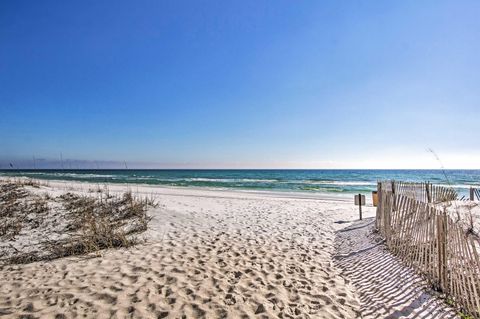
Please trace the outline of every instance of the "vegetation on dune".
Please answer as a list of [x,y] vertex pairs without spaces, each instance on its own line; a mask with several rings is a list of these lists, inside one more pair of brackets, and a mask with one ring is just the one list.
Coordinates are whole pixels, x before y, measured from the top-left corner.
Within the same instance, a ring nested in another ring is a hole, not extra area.
[[60,257],[77,254],[81,254],[93,252],[101,249],[117,247],[128,247],[137,243],[137,238],[133,235],[146,231],[151,218],[147,213],[148,207],[157,205],[148,199],[143,200],[134,197],[130,191],[120,196],[113,196],[109,195],[96,197],[83,196],[70,193],[66,193],[60,197],[67,212],[68,220],[67,230],[74,232],[74,235],[63,241],[54,243],[48,246],[51,251],[53,256]]
[[25,224],[31,224],[32,227],[38,227],[43,221],[44,215],[48,213],[49,209],[46,199],[38,195],[34,196],[25,189],[25,185],[38,187],[30,182],[26,183],[19,181],[13,182],[4,182],[0,183],[0,237],[3,240],[13,240],[21,231]]
[[[94,194],[87,195],[69,192],[53,198],[48,193],[40,194],[29,187],[40,188],[40,184],[31,180],[5,180],[0,182],[0,249],[0,264],[25,263],[41,260],[48,260],[73,255],[79,255],[95,252],[102,249],[118,247],[129,247],[139,242],[137,235],[147,230],[151,217],[147,214],[148,208],[158,206],[152,198],[142,198],[133,195],[131,191],[121,194],[110,194],[107,188]],[[19,249],[16,241],[26,240],[33,241],[32,247],[25,249]],[[33,239],[35,232],[40,240]]]

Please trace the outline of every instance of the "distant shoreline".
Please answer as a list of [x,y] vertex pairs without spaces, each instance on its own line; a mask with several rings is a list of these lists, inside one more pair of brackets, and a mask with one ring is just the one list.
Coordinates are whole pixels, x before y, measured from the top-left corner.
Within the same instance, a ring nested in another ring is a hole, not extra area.
[[[19,178],[26,178],[45,183],[54,187],[73,188],[77,189],[77,186],[83,186],[90,188],[99,186],[108,188],[116,192],[122,192],[128,189],[141,194],[148,194],[151,192],[162,195],[162,191],[173,191],[188,192],[189,190],[193,192],[199,192],[212,193],[214,196],[219,194],[226,195],[231,194],[235,197],[243,195],[254,195],[276,198],[311,200],[317,200],[347,202],[353,201],[353,197],[349,194],[341,194],[317,193],[281,191],[267,190],[253,190],[228,188],[193,186],[176,186],[152,184],[130,183],[92,182],[88,181],[66,180],[49,180],[19,176],[11,177],[0,176],[0,180],[5,180]],[[367,205],[371,206],[371,198],[367,198]],[[168,195],[174,195],[170,193]]]
[[233,190],[243,192],[249,192],[290,194],[288,196],[315,198],[323,197],[336,198],[350,198],[355,194],[369,194],[377,189],[377,181],[394,179],[418,182],[428,181],[440,185],[448,185],[456,189],[460,196],[466,195],[470,186],[480,186],[480,170],[324,170],[284,170],[274,169],[264,170],[260,169],[250,170],[200,169],[202,170],[182,169],[85,169],[80,170],[72,169],[44,169],[30,170],[0,170],[0,176],[26,177],[52,181],[72,181],[122,185],[173,187],[180,187],[212,190]]
[[384,171],[427,171],[440,172],[447,171],[445,172],[462,171],[480,171],[480,168],[470,169],[455,168],[451,169],[439,169],[417,168],[410,169],[406,168],[394,169],[396,168],[381,168],[377,169],[363,168],[0,168],[0,172],[25,171],[37,172],[46,171],[123,171]]

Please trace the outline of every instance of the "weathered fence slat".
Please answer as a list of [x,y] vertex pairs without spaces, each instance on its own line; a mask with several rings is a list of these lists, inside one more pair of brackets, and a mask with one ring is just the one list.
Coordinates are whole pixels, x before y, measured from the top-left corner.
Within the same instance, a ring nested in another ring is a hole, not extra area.
[[459,197],[453,189],[426,183],[408,183],[396,181],[378,182],[378,196],[379,200],[376,215],[376,228],[385,239],[388,248],[408,265],[425,277],[432,286],[448,295],[461,309],[476,317],[480,318],[480,242],[476,241],[458,224],[453,221],[445,211],[438,210],[434,205],[442,202],[455,200]]

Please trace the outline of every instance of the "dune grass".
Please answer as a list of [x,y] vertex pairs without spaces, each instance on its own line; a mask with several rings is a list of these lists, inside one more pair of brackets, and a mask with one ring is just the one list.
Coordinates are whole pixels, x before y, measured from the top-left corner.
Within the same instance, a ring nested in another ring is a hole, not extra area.
[[[68,192],[56,197],[47,193],[41,193],[36,189],[42,186],[34,180],[14,180],[0,181],[0,239],[3,243],[0,252],[0,264],[25,263],[41,260],[48,260],[68,256],[86,254],[109,248],[124,247],[129,247],[139,242],[138,235],[147,230],[151,218],[147,213],[149,208],[158,206],[151,198],[143,198],[136,196],[130,191],[120,194],[111,195],[107,188],[93,194],[81,194]],[[45,234],[41,241],[37,240],[35,248],[19,249],[16,241],[32,242],[34,230]]]

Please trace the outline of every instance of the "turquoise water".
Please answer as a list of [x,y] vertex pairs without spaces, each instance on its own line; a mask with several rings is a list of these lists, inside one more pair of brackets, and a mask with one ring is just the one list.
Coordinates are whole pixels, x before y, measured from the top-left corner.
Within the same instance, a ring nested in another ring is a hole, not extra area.
[[377,180],[392,179],[407,181],[429,181],[435,184],[448,184],[457,189],[461,195],[467,194],[469,186],[475,186],[480,187],[480,170],[449,170],[445,172],[438,170],[4,170],[0,172],[0,176],[24,176],[49,180],[68,180],[93,182],[130,183],[156,185],[237,189],[327,193],[344,194],[367,193],[375,190]]

